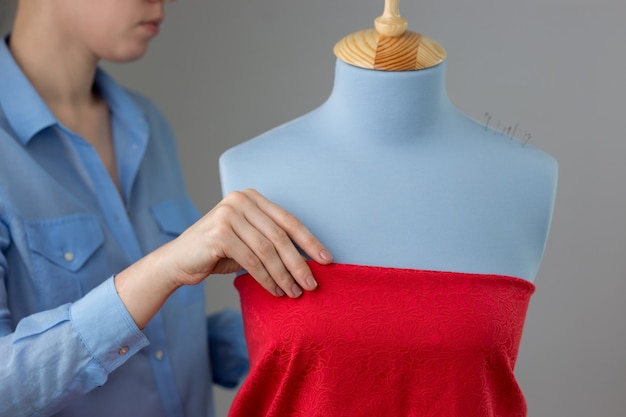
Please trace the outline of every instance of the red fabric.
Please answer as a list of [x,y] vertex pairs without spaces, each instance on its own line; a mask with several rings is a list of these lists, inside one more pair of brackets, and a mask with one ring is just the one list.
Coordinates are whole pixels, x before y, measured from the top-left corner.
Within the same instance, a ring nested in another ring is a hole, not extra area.
[[526,403],[513,373],[529,300],[536,287],[526,280],[504,276],[427,271],[337,264],[321,266],[311,262],[311,267],[320,286],[314,292],[307,292],[299,299],[272,296],[247,274],[236,278],[235,285],[240,294],[252,370],[234,400],[229,417],[359,416],[428,417],[520,417],[526,415]]

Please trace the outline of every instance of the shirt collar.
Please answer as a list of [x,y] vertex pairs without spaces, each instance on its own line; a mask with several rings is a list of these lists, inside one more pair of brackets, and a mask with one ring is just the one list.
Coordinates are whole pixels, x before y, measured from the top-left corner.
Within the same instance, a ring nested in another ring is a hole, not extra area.
[[[11,127],[23,144],[27,144],[38,132],[50,126],[61,124],[51,111],[25,75],[13,57],[7,45],[9,34],[0,40],[0,92],[0,106],[4,112]],[[95,84],[114,115],[119,118],[134,135],[146,138],[148,129],[147,116],[124,89],[102,70],[98,67],[95,78]]]
[[37,133],[45,128],[58,122],[55,117],[24,74],[12,56],[7,44],[9,36],[8,35],[0,40],[0,92],[0,106],[3,110],[11,127],[20,140],[25,144]]
[[129,92],[119,84],[101,68],[97,68],[95,76],[95,84],[103,98],[106,102],[114,116],[118,118],[133,135],[138,138],[147,138],[148,134],[148,118],[146,114],[143,110],[131,96]]

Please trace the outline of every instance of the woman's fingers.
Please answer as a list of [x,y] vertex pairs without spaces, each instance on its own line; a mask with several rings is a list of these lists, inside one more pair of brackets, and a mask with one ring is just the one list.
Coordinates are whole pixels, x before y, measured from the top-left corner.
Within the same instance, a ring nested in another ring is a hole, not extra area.
[[[277,278],[276,275],[272,276],[259,257],[251,248],[240,239],[236,237],[229,246],[228,253],[229,258],[236,260],[238,265],[252,275],[259,284],[263,286],[269,292],[276,296],[283,296],[286,292],[281,288],[281,284],[286,288],[290,288],[294,281],[291,277],[287,277]],[[288,291],[287,293],[291,295]]]
[[272,228],[266,224],[271,220],[259,212],[249,212],[245,218],[237,219],[233,223],[233,229],[243,247],[237,248],[238,252],[235,256],[240,257],[239,264],[268,290],[276,295],[282,295],[276,289],[272,290],[272,286],[278,288],[291,297],[298,297],[302,294],[302,290],[279,255],[276,241],[281,239],[274,237],[274,241],[263,233],[263,229]]
[[329,264],[332,260],[332,256],[320,241],[293,215],[281,207],[268,200],[259,193],[251,188],[242,192],[250,198],[267,216],[271,218],[276,225],[289,236],[292,241],[296,244],[308,255],[317,262],[323,264]]
[[262,285],[273,293],[267,280],[268,276],[275,284],[291,297],[299,297],[302,293],[302,288],[309,290],[315,289],[317,284],[306,262],[294,244],[296,243],[315,260],[321,263],[329,263],[332,258],[324,247],[304,226],[297,218],[278,206],[270,202],[254,190],[246,190],[228,196],[231,204],[241,209],[242,216],[233,220],[232,226],[235,233],[256,257],[246,252],[246,259],[239,260],[240,265],[259,281]]

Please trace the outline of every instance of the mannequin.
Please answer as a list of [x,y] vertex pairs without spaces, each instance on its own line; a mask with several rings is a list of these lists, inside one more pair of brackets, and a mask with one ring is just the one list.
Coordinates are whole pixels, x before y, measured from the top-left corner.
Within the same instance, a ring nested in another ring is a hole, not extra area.
[[[354,63],[345,62],[344,53],[336,62],[335,85],[328,100],[312,112],[226,151],[219,159],[223,193],[248,188],[255,188],[293,213],[327,246],[338,263],[499,274],[534,280],[543,254],[553,209],[557,176],[557,164],[551,156],[518,140],[498,134],[464,115],[452,105],[445,91],[445,61],[419,70],[399,71],[367,69],[361,57]],[[336,54],[352,39],[348,37],[336,45]],[[353,38],[362,39],[363,35],[355,34]]]
[[399,16],[397,1],[387,1],[384,14],[375,21],[375,27],[348,36],[336,44],[335,84],[328,100],[307,114],[226,151],[219,160],[224,193],[254,187],[298,217],[334,254],[334,267],[312,267],[320,287],[300,300],[272,300],[263,296],[244,274],[235,280],[242,302],[252,366],[251,374],[236,399],[230,416],[337,416],[344,415],[445,416],[526,416],[526,404],[512,374],[526,311],[546,242],[556,193],[557,163],[551,156],[516,139],[499,134],[461,113],[448,99],[445,87],[445,51],[436,41],[406,29],[406,21]]

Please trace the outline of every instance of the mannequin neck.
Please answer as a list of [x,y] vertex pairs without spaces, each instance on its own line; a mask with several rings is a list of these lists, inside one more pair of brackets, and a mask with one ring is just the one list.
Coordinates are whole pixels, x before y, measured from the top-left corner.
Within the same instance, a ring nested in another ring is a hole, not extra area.
[[338,121],[339,127],[352,134],[369,137],[393,137],[399,140],[410,134],[413,138],[417,134],[427,132],[439,125],[445,117],[451,115],[455,110],[448,97],[445,86],[445,62],[427,69],[410,71],[383,71],[359,68],[346,63],[338,59],[336,65],[335,80],[332,92],[324,107]]

